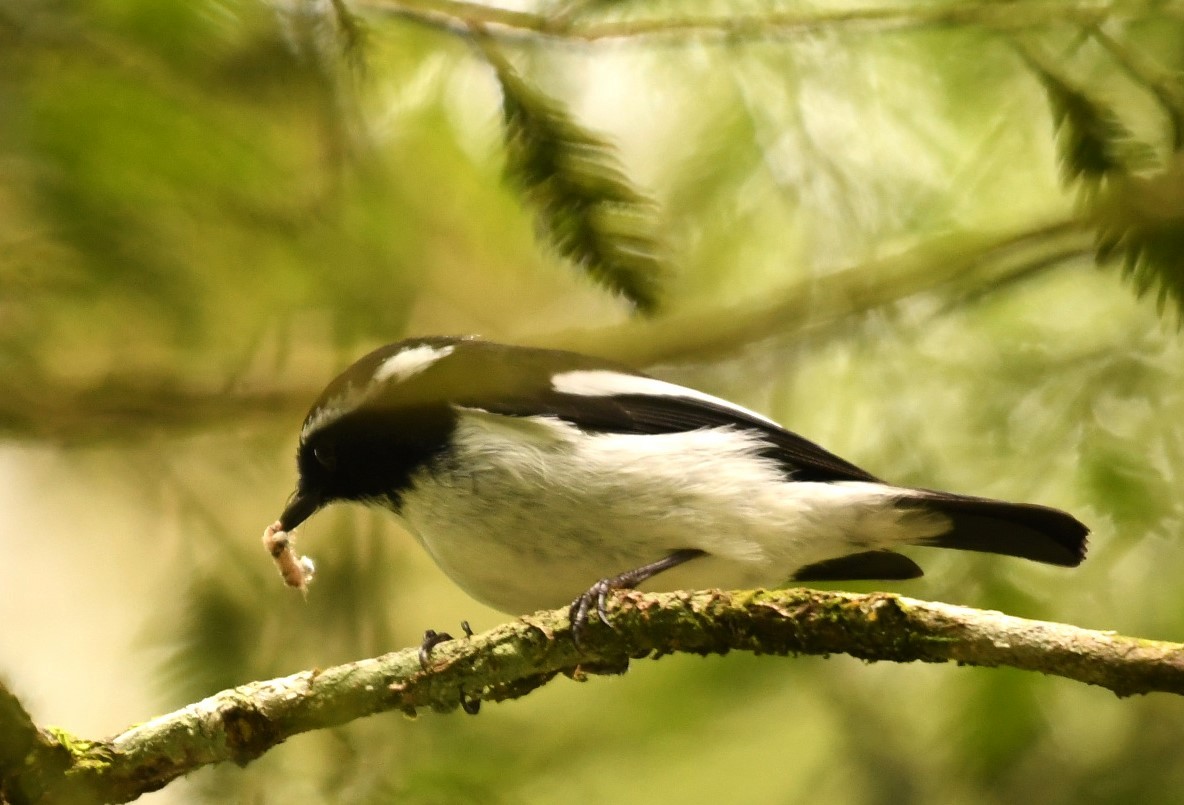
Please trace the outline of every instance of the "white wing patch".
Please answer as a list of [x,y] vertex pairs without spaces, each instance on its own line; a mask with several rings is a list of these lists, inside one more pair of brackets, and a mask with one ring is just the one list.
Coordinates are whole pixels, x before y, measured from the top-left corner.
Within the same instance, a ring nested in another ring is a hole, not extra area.
[[580,396],[604,396],[641,395],[688,398],[718,406],[772,425],[778,428],[783,427],[769,418],[731,402],[687,387],[651,378],[608,370],[578,370],[557,374],[552,379],[552,386],[556,392]]
[[379,384],[393,378],[397,381],[403,381],[425,370],[433,364],[450,355],[455,349],[454,345],[435,347],[425,344],[401,351],[383,361],[374,372],[372,383]]

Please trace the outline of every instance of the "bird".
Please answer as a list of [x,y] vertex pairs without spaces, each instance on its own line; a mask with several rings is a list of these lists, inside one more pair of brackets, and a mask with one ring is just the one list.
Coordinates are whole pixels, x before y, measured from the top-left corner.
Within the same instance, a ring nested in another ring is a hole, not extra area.
[[898,580],[920,577],[923,569],[900,548],[922,546],[985,552],[1073,568],[1084,560],[1089,529],[1067,511],[888,483],[764,416],[719,397],[653,377],[601,358],[565,351],[508,345],[470,336],[429,336],[398,341],[364,355],[331,381],[311,407],[299,434],[296,490],[264,537],[290,585],[301,587],[313,567],[295,561],[288,536],[314,513],[335,501],[353,501],[390,510],[450,579],[479,602],[513,615],[568,605],[576,639],[593,613],[607,624],[606,601],[613,591],[640,587],[651,590],[768,588],[813,581]]

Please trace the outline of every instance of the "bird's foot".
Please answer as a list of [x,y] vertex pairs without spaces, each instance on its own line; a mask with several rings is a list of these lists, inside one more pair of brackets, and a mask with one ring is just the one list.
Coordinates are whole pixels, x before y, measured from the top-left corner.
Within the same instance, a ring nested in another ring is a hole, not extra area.
[[454,639],[451,634],[445,632],[439,633],[434,630],[429,629],[424,632],[424,637],[418,652],[418,658],[422,669],[426,670],[430,663],[430,659],[431,651],[438,645],[443,642],[449,641]]
[[578,649],[583,650],[582,636],[594,608],[600,621],[610,628],[614,628],[607,617],[607,602],[609,593],[615,590],[633,589],[643,582],[657,574],[704,555],[704,551],[697,549],[681,549],[657,561],[611,577],[602,578],[572,602],[569,608],[569,620],[571,625],[573,641]]
[[469,715],[476,715],[480,712],[481,700],[476,698],[468,698],[462,687],[459,692],[460,700],[460,705],[463,711]]
[[607,599],[610,592],[615,589],[628,589],[631,585],[620,585],[619,576],[599,580],[572,602],[569,608],[569,620],[571,625],[573,641],[578,649],[583,649],[582,635],[588,623],[590,614],[594,611],[601,622],[610,628],[613,627],[607,616]]
[[[425,631],[423,640],[418,652],[419,661],[422,669],[426,670],[430,663],[431,652],[437,645],[454,639],[451,634],[445,632],[439,633],[430,629]],[[474,633],[467,620],[462,622],[461,626],[466,638],[471,638]]]

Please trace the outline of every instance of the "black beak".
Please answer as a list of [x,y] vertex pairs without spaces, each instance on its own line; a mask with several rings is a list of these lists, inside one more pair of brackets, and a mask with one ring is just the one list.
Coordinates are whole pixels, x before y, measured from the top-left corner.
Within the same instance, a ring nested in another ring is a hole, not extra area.
[[298,490],[290,499],[279,519],[282,530],[288,532],[294,529],[306,520],[321,507],[322,501],[318,495],[305,491]]

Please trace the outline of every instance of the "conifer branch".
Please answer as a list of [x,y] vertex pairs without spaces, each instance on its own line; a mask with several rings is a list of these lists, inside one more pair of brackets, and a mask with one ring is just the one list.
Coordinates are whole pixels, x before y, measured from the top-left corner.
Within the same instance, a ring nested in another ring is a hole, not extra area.
[[1089,194],[1094,192],[1107,180],[1126,175],[1153,163],[1154,153],[1150,147],[1136,139],[1111,106],[1075,82],[1044,56],[1036,46],[1018,41],[1015,48],[1041,83],[1047,95],[1060,148],[1062,168],[1065,185],[1077,183]]
[[627,177],[610,142],[581,125],[562,104],[526,81],[481,33],[475,40],[494,70],[502,90],[506,149],[506,175],[519,188],[533,209],[541,235],[563,255],[599,283],[630,301],[639,310],[648,314],[657,309],[666,269],[655,233],[655,205]]
[[1170,305],[1174,308],[1177,325],[1184,325],[1184,154],[1176,153],[1163,170],[1144,176],[1126,176],[1110,184],[1097,199],[1090,212],[1097,222],[1097,261],[1117,260],[1138,295],[1153,293],[1162,316]]
[[1184,148],[1184,83],[1178,73],[1166,69],[1142,53],[1127,47],[1109,35],[1099,27],[1093,27],[1091,34],[1135,82],[1143,86],[1157,101],[1168,119],[1171,132],[1170,140],[1173,150],[1178,151]]

